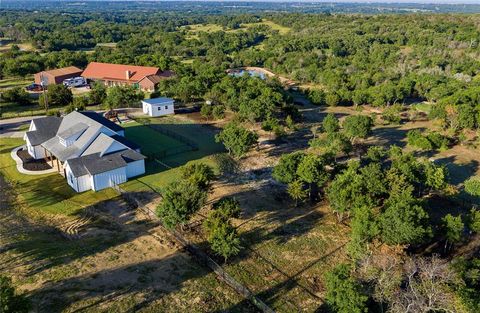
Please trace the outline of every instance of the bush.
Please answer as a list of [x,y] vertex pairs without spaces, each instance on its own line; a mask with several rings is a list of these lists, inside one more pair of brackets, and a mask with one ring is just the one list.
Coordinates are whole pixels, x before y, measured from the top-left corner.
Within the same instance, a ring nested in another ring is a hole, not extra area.
[[324,91],[322,90],[311,90],[308,94],[308,98],[312,104],[319,105],[325,105],[326,103],[326,96]]
[[384,109],[382,116],[383,120],[389,124],[399,124],[401,120],[400,112],[401,113],[403,108],[401,104],[395,104],[393,105],[388,107]]
[[425,150],[439,149],[444,150],[448,148],[449,142],[448,138],[436,132],[432,132],[426,135],[426,136],[422,134],[419,130],[412,130],[407,133],[407,142],[411,145],[420,149]]
[[470,178],[464,182],[465,191],[469,194],[473,196],[479,197],[480,195],[480,177],[473,177],[471,178]]
[[412,130],[407,133],[407,140],[408,144],[423,150],[432,150],[433,148],[432,144],[427,138],[423,136],[419,130]]
[[11,102],[16,103],[22,105],[27,105],[31,103],[29,94],[22,88],[20,87],[14,87],[16,88],[9,89],[5,91],[1,94],[1,99],[5,102]]
[[221,174],[233,174],[237,173],[238,169],[238,165],[236,160],[226,153],[219,153],[221,154],[216,154],[215,153],[214,158],[218,166],[219,170]]
[[225,109],[223,105],[216,105],[213,107],[212,114],[213,118],[217,120],[219,119],[223,119],[225,116]]

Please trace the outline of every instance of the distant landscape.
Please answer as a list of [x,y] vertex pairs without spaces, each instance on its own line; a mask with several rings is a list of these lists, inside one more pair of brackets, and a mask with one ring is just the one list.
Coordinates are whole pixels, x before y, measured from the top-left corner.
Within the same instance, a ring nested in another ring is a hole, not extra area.
[[262,312],[389,313],[480,312],[480,33],[480,4],[268,2],[134,1],[0,1],[0,312]]

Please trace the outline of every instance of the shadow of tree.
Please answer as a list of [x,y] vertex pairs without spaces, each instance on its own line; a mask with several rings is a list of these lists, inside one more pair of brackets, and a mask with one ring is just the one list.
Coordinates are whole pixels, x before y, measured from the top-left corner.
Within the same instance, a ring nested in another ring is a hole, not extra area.
[[58,282],[52,281],[31,293],[29,297],[36,300],[38,312],[60,312],[78,301],[82,301],[82,305],[75,309],[75,313],[93,308],[113,306],[115,311],[115,303],[128,296],[133,296],[140,301],[129,301],[126,307],[122,307],[126,304],[119,305],[124,311],[135,312],[147,306],[154,301],[160,300],[166,295],[182,288],[184,282],[189,280],[207,275],[208,271],[192,262],[188,256],[182,253],[176,253],[157,260],[123,266],[76,277],[72,277]]
[[449,182],[453,184],[457,185],[462,183],[469,178],[475,175],[480,165],[478,161],[472,159],[469,163],[463,164],[455,163],[457,157],[453,156],[441,158],[435,160],[436,164],[444,165],[448,169],[449,173]]

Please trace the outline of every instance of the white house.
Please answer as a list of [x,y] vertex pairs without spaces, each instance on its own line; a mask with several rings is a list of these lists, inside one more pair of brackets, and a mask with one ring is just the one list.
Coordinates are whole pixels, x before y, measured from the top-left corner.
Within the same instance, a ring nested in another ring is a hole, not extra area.
[[96,191],[125,182],[130,178],[145,173],[144,156],[140,154],[140,147],[125,139],[123,128],[94,112],[79,112],[75,111],[63,117],[46,117],[32,120],[29,130],[25,135],[28,152],[34,159],[46,158],[52,162],[56,161],[59,172],[63,169],[63,173],[71,187],[78,192],[85,191],[89,189]]
[[162,97],[157,98],[149,99],[142,100],[143,112],[144,113],[154,117],[166,115],[170,114],[174,114],[174,100],[170,98]]

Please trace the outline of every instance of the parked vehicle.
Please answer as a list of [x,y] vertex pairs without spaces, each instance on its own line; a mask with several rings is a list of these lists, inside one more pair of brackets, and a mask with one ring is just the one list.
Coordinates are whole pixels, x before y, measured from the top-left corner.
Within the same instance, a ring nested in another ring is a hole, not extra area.
[[42,86],[38,84],[32,83],[32,84],[25,87],[26,90],[29,91],[42,91]]
[[86,85],[87,83],[86,79],[82,77],[75,77],[73,78],[65,79],[62,84],[68,87],[78,87]]

